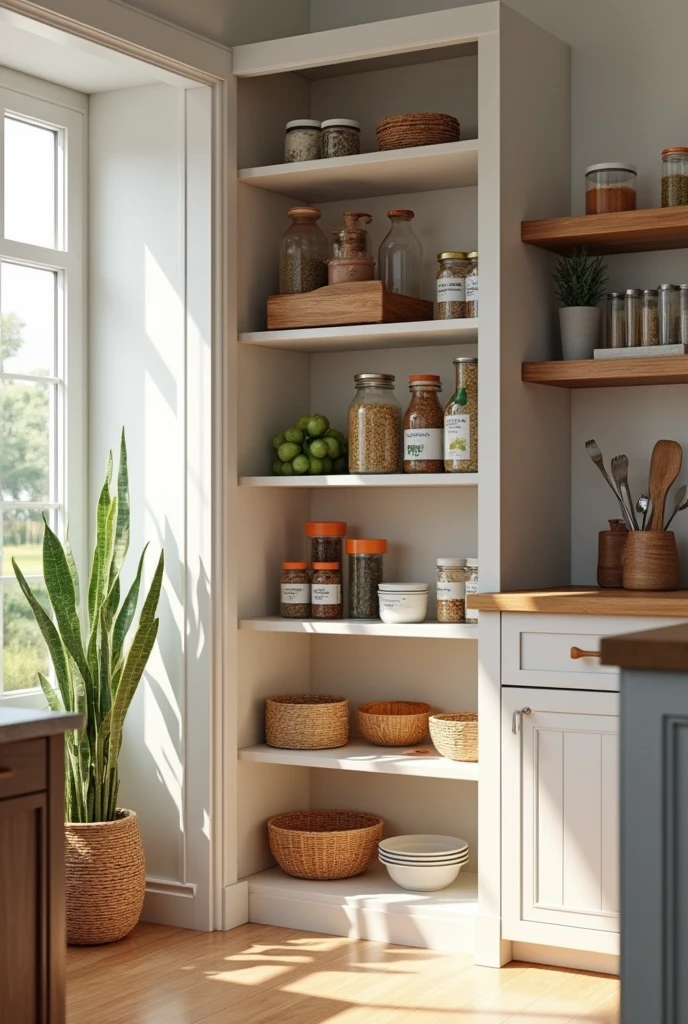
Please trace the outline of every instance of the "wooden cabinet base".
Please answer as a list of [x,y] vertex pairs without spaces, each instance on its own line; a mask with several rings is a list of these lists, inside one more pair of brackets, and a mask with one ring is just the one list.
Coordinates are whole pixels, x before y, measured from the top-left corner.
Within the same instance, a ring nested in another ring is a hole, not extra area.
[[277,295],[269,297],[267,305],[267,330],[279,330],[346,325],[424,321],[433,320],[434,308],[432,302],[388,292],[384,284],[379,281],[345,283],[324,287],[311,292],[295,295]]

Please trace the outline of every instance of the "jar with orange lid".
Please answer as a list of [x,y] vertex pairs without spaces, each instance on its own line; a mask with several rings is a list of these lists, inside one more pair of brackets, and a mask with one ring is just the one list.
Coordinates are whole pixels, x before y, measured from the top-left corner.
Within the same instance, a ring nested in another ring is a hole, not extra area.
[[315,563],[332,562],[342,563],[342,539],[346,534],[347,524],[343,522],[306,522],[305,533],[311,540],[311,562],[315,568]]
[[341,577],[340,562],[314,562],[313,567],[311,593],[311,614],[313,619],[327,619],[340,618],[342,614]]
[[307,564],[306,562],[282,562],[282,569],[280,603],[280,613],[283,618],[309,618],[311,614],[311,588]]
[[387,541],[383,539],[346,539],[346,552],[349,557],[349,617],[360,619],[379,619],[378,587],[383,581],[383,557],[387,550]]
[[441,389],[441,380],[439,376],[430,374],[419,374],[409,376],[410,402],[404,417],[404,444],[403,469],[405,473],[439,473],[444,471],[444,413],[437,396]]
[[662,207],[668,207],[688,205],[688,147],[670,147],[662,151],[662,174],[661,203]]

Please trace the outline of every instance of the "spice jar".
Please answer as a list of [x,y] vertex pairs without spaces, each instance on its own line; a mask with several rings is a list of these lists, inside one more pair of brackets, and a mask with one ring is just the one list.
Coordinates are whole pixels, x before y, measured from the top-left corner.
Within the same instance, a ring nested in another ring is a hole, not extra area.
[[436,319],[443,320],[466,318],[472,315],[466,302],[466,280],[471,272],[472,265],[467,252],[440,252],[437,257],[439,264],[437,276],[437,306]]
[[688,346],[688,284],[681,284],[679,294],[680,343]]
[[626,328],[625,305],[625,297],[623,292],[612,292],[610,298],[611,307],[610,320],[610,332],[607,347],[612,348],[624,348],[626,344]]
[[[466,566],[466,598],[479,592],[478,577],[478,558],[467,559]],[[477,623],[479,614],[477,610],[469,608],[467,603],[466,612],[466,623]]]
[[446,472],[477,472],[478,466],[478,359],[473,357],[457,357],[453,362],[456,369],[456,391],[445,408],[444,413],[444,464]]
[[322,143],[323,157],[328,158],[355,155],[360,153],[360,123],[354,120],[335,118],[322,121]]
[[378,260],[378,269],[379,277],[389,292],[419,298],[421,289],[422,245],[412,230],[411,223],[415,213],[411,210],[390,210],[387,215],[391,223],[391,227],[380,246]]
[[340,618],[342,613],[341,584],[340,562],[318,562],[313,564],[313,569],[311,593],[312,609],[312,618],[329,619]]
[[303,562],[282,562],[280,616],[287,618],[309,618],[311,614],[311,591],[307,563]]
[[466,301],[468,309],[468,317],[478,318],[478,251],[472,251],[468,253],[468,258],[470,262],[470,270],[466,282]]
[[659,345],[665,345],[676,344],[680,343],[680,326],[679,322],[680,300],[680,290],[678,286],[673,284],[661,284],[659,288]]
[[347,524],[343,522],[306,522],[305,533],[311,540],[311,563],[335,562],[342,564],[342,539],[346,534]]
[[360,619],[378,619],[379,615],[378,586],[383,582],[383,556],[387,551],[387,541],[383,539],[346,539],[346,551],[349,556],[349,617]]
[[444,413],[437,396],[441,389],[441,377],[434,375],[411,375],[409,379],[409,389],[411,393],[411,399],[404,417],[403,469],[405,473],[438,473],[444,471]]
[[354,473],[395,473],[401,470],[401,409],[393,393],[395,377],[388,374],[362,373],[354,376],[356,394],[350,406],[348,417],[349,441],[349,472]]
[[625,294],[626,347],[637,347],[641,345],[642,325],[642,290],[638,289],[628,289]]
[[289,121],[286,125],[285,148],[285,162],[294,162],[318,159],[322,156],[321,150],[322,140],[321,124],[318,120],[304,119]]
[[647,289],[643,291],[642,306],[642,331],[641,344],[644,346],[653,346],[659,344],[659,331],[658,290],[654,289]]
[[586,214],[598,214],[636,209],[636,195],[635,184],[638,170],[634,165],[623,163],[600,163],[588,167],[585,172],[586,186]]
[[466,613],[465,605],[466,585],[466,558],[437,558],[437,618],[439,622],[456,623],[464,622]]
[[329,253],[327,238],[317,224],[321,214],[319,210],[311,207],[294,207],[287,212],[292,224],[283,235],[280,245],[279,285],[281,294],[305,293],[327,285],[328,272],[327,263]]
[[662,150],[662,169],[661,202],[662,207],[668,207],[688,205],[688,147],[672,147]]

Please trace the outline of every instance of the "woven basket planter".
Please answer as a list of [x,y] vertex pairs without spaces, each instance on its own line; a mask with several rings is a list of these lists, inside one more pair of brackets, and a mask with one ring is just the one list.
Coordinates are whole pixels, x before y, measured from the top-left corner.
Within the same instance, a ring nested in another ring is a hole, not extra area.
[[406,746],[418,743],[426,737],[428,730],[428,719],[432,709],[429,704],[417,702],[394,701],[390,702],[375,702],[362,705],[357,710],[358,725],[364,738],[377,745],[386,746]]
[[114,942],[126,936],[138,922],[143,906],[146,879],[144,854],[136,814],[126,809],[118,809],[115,821],[88,824],[65,823],[67,942],[74,945],[93,945]]
[[266,743],[271,746],[286,749],[327,749],[347,745],[349,733],[349,705],[345,698],[335,696],[314,694],[297,694],[267,698],[265,704],[265,729]]
[[430,716],[429,723],[430,735],[435,746],[441,755],[452,760],[468,762],[478,762],[478,713],[447,713]]
[[460,125],[457,119],[450,115],[429,113],[411,113],[388,117],[378,123],[376,131],[379,150],[385,150],[446,143],[460,141]]
[[270,848],[279,865],[286,873],[299,878],[318,880],[332,880],[353,877],[365,871],[377,854],[377,847],[382,835],[384,820],[367,812],[336,811],[298,811],[273,817],[267,822]]

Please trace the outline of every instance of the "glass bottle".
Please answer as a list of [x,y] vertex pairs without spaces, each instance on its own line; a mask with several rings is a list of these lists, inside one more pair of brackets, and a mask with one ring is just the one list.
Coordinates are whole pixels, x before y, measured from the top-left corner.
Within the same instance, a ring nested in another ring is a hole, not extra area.
[[456,390],[446,407],[444,413],[444,464],[446,472],[477,472],[478,468],[478,359],[473,357],[459,357],[453,360],[456,370]]
[[680,290],[677,284],[661,284],[659,288],[659,345],[668,345],[680,343],[679,315],[679,302]]
[[661,203],[662,207],[668,207],[688,205],[688,147],[670,147],[662,151],[662,170]]
[[292,223],[283,236],[280,245],[279,285],[281,294],[291,294],[308,292],[327,285],[328,272],[327,263],[329,253],[327,237],[317,224],[321,214],[319,210],[311,207],[294,207],[287,212]]
[[624,348],[626,344],[626,328],[625,317],[624,292],[613,292],[611,295],[611,310],[610,335],[608,343],[608,347],[613,348]]
[[654,289],[647,289],[643,291],[642,308],[642,333],[641,344],[644,346],[653,346],[659,344],[659,329],[658,290]]
[[409,379],[409,389],[411,393],[411,399],[404,417],[403,469],[405,473],[440,473],[444,471],[444,452],[443,448],[444,426],[444,414],[437,396],[441,389],[441,378],[436,375],[411,375]]
[[354,473],[396,473],[401,471],[401,408],[394,395],[395,375],[375,373],[362,373],[354,376],[356,394],[349,408],[348,420],[349,436],[349,472]]
[[638,289],[628,289],[625,294],[625,298],[624,302],[625,308],[626,332],[626,347],[637,347],[641,345],[642,323],[642,290]]
[[349,617],[360,619],[379,619],[379,612],[378,586],[383,582],[383,557],[387,550],[387,541],[383,539],[346,539],[346,551],[349,556]]
[[610,293],[606,295],[605,314],[604,347],[607,348],[611,348],[612,320],[612,294]]
[[470,262],[470,268],[468,276],[466,279],[466,299],[468,316],[474,318],[478,317],[478,251],[472,251],[468,253],[468,258]]
[[383,240],[379,249],[378,266],[379,278],[385,285],[389,292],[420,298],[421,287],[422,245],[412,230],[411,223],[415,213],[410,210],[389,210],[388,217],[391,222],[390,230]]

